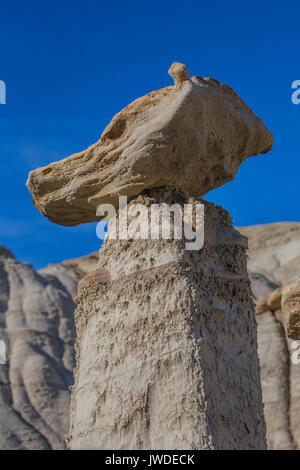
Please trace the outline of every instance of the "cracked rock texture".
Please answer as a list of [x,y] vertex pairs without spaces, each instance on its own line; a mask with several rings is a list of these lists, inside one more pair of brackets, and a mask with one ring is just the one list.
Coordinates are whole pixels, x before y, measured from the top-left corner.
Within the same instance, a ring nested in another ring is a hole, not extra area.
[[174,63],[169,72],[176,84],[152,92],[136,100],[117,114],[103,132],[99,141],[83,151],[57,162],[30,172],[27,185],[33,197],[33,202],[37,209],[52,222],[70,226],[97,220],[96,209],[101,204],[111,203],[117,206],[119,194],[131,198],[150,188],[169,187],[179,188],[195,198],[201,197],[211,190],[233,180],[240,165],[248,157],[266,152],[272,148],[272,135],[260,120],[234,92],[231,88],[211,78],[203,78],[196,76],[189,79],[184,64]]
[[6,344],[6,364],[0,364],[0,449],[65,449],[64,437],[68,429],[70,392],[68,388],[73,382],[74,353],[73,348],[75,333],[73,316],[74,304],[69,294],[60,282],[55,277],[48,275],[44,277],[35,272],[30,265],[18,262],[6,248],[0,245],[0,338]]
[[253,296],[257,300],[256,305],[258,329],[258,342],[264,405],[267,428],[268,449],[300,449],[300,364],[296,354],[300,352],[295,342],[287,337],[296,334],[293,338],[298,339],[297,332],[297,313],[300,307],[300,291],[299,284],[296,280],[300,272],[300,223],[278,223],[266,225],[243,227],[237,229],[249,239],[249,255],[248,266],[252,283]]
[[[184,251],[182,240],[149,240],[119,241],[106,239],[100,252],[97,270],[80,281],[75,316],[77,335],[76,345],[77,361],[71,408],[71,425],[68,441],[71,449],[265,449],[265,432],[257,351],[256,325],[250,283],[246,268],[246,239],[233,229],[228,212],[205,201],[205,243],[201,251]],[[138,197],[137,202],[149,203],[163,200],[156,192]],[[175,200],[183,205],[183,199]]]
[[282,300],[281,304],[283,312],[285,313],[287,318],[286,321],[287,336],[293,340],[300,340],[300,276],[295,283],[285,287],[282,292]]

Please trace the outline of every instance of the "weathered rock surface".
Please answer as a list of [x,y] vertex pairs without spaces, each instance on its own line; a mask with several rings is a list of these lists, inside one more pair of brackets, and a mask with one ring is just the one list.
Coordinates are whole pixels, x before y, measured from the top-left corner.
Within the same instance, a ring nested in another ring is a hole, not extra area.
[[282,292],[282,302],[281,304],[283,312],[286,316],[286,323],[287,335],[290,339],[295,340],[300,340],[300,276],[296,282],[290,285],[285,287]]
[[275,311],[281,308],[282,296],[282,291],[283,291],[282,287],[279,287],[273,291],[270,292],[267,298],[258,300],[255,301],[256,313],[258,314],[262,313],[266,311]]
[[[246,269],[246,240],[233,229],[229,215],[221,208],[205,202],[205,243],[201,251],[184,251],[182,240],[105,240],[99,255],[98,269],[80,281],[75,315],[77,332],[77,365],[72,397],[69,445],[72,449],[265,449],[265,432],[257,352],[256,325],[248,275]],[[137,198],[145,204],[162,200],[162,194],[153,193]]]
[[95,269],[98,261],[99,256],[99,252],[95,252],[88,255],[81,257],[73,259],[69,259],[56,264],[51,264],[39,270],[38,273],[45,277],[48,275],[56,277],[68,291],[72,297],[77,294],[77,285],[79,280]]
[[283,325],[276,317],[274,312],[266,311],[264,313],[257,315],[258,331],[258,349],[261,371],[261,380],[263,392],[264,410],[267,428],[267,435],[268,449],[273,450],[294,449],[294,437],[290,421],[290,359],[286,337]]
[[132,198],[146,189],[162,187],[180,188],[189,195],[197,198],[201,197],[209,191],[233,179],[240,165],[248,157],[269,151],[272,145],[272,135],[233,90],[211,78],[201,78],[197,76],[188,79],[188,74],[183,64],[174,63],[169,72],[175,81],[174,85],[150,93],[136,100],[117,114],[103,132],[99,141],[85,150],[67,158],[31,172],[26,184],[33,197],[33,202],[40,212],[53,222],[63,225],[71,225],[98,220],[96,210],[99,204],[110,203],[117,205],[119,194]]
[[[251,286],[255,299],[260,299],[256,303],[257,313],[261,314],[256,316],[258,327],[258,349],[261,368],[261,377],[267,429],[268,449],[288,449],[293,448],[300,449],[300,365],[293,363],[292,356],[296,351],[292,341],[287,338],[285,330],[288,314],[285,308],[283,313],[276,303],[275,308],[270,301],[274,296],[278,297],[280,290],[276,290],[278,286],[293,281],[299,272],[300,251],[296,250],[300,239],[300,223],[278,223],[268,225],[241,227],[237,230],[249,237],[249,265],[260,272],[250,272]],[[65,277],[60,277],[63,283],[72,273],[68,269],[69,265],[80,267],[75,269],[78,275],[73,277],[79,279],[89,272],[94,270],[98,254],[92,253],[89,263],[85,263],[89,256],[61,263],[69,274]],[[54,274],[59,271],[61,265],[52,265],[49,270]],[[290,253],[286,258],[281,253]],[[277,267],[273,270],[275,262]],[[285,286],[283,293],[287,292]],[[275,290],[276,294],[272,294]]]
[[[232,227],[230,219],[225,211],[205,202],[205,241],[203,249],[184,250],[185,240],[147,239],[106,240],[100,254],[98,269],[80,281],[76,313],[77,343],[77,360],[76,379],[72,394],[72,420],[69,441],[71,449],[107,448],[242,449],[265,449],[265,432],[257,352],[255,316],[246,266],[245,241]],[[272,145],[272,135],[263,124],[231,89],[215,80],[189,76],[184,64],[174,63],[168,71],[174,80],[174,86],[161,89],[136,100],[115,116],[103,133],[99,141],[85,151],[30,173],[27,183],[36,207],[53,222],[67,226],[97,220],[96,210],[100,204],[112,203],[118,211],[119,195],[146,205],[151,198],[156,204],[177,202],[181,207],[192,199],[195,206],[201,197],[209,191],[233,179],[240,165],[248,157],[269,151]]]
[[281,309],[274,311],[265,311],[257,315],[258,331],[258,347],[261,370],[261,379],[263,391],[263,397],[267,429],[268,448],[276,450],[283,449],[300,449],[300,372],[299,367],[300,363],[299,358],[296,363],[292,357],[300,353],[299,348],[292,340],[287,338],[287,317]]
[[[267,298],[279,285],[294,281],[297,274],[296,266],[298,261],[297,240],[300,240],[300,223],[280,223],[268,225],[238,228],[249,237],[249,264],[262,272],[250,272],[252,289],[255,297],[266,305],[261,314],[256,316],[258,327],[258,347],[261,369],[261,377],[266,416],[268,448],[273,449],[300,448],[300,365],[292,363],[292,356],[296,351],[291,340],[287,339],[284,329],[286,324],[288,312],[284,308],[284,313],[279,309],[270,311]],[[0,448],[50,448],[51,444],[46,436],[45,440],[36,428],[29,425],[13,407],[11,387],[9,380],[9,367],[0,365],[1,422],[0,433]],[[99,253],[93,253],[88,256],[48,266],[38,273],[50,279],[56,276],[72,295],[77,291],[77,281],[95,269]],[[16,262],[11,254],[2,247],[0,275],[0,339],[4,339],[9,345],[9,337],[5,323],[5,314],[8,298],[7,271],[4,276],[3,264],[3,256],[20,267],[27,267],[20,273],[22,277],[29,267]],[[52,448],[60,448],[65,431],[61,432],[60,445],[53,444]],[[62,419],[67,421],[69,414],[67,406]],[[279,263],[274,271],[270,267],[275,260]],[[280,254],[288,251],[290,255],[286,258]],[[28,296],[29,296],[33,285],[28,285]],[[295,249],[288,249],[290,243]],[[71,364],[67,369],[71,371]],[[287,292],[285,287],[283,293]]]
[[[300,223],[278,223],[266,225],[245,227],[237,229],[249,238],[249,259],[248,266],[252,280],[253,293],[256,300],[256,315],[258,326],[258,341],[264,404],[267,429],[268,448],[273,449],[287,449],[291,448],[300,449],[300,363],[293,358],[297,355],[297,346],[291,338],[297,339],[297,314],[300,304],[300,296],[299,281],[293,282],[299,276],[300,268]],[[280,285],[284,287],[281,289],[275,288]]]
[[[262,225],[257,225],[246,227],[238,227],[237,229],[248,238],[249,242],[248,259],[248,269],[251,276],[256,275],[264,276],[268,281],[276,285],[269,290],[269,294],[275,288],[279,286],[285,286],[293,282],[298,278],[300,271],[300,223],[287,222]],[[264,298],[269,295],[262,291],[257,298]]]
[[261,299],[262,303],[272,292],[280,286],[280,283],[270,276],[263,274],[249,271],[249,276],[251,281],[251,285],[253,297],[256,301],[256,306]]
[[73,316],[74,304],[69,294],[56,278],[49,276],[45,279],[34,271],[30,265],[18,262],[8,250],[0,245],[0,339],[6,343],[7,363],[0,365],[0,449],[61,449],[65,447],[64,436],[68,430],[70,393],[68,388],[73,382],[74,353],[73,348],[75,332]]

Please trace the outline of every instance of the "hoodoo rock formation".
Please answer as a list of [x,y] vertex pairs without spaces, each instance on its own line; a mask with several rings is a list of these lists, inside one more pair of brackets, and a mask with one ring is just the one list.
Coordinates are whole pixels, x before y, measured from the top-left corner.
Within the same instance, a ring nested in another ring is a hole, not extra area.
[[73,383],[74,351],[75,330],[73,318],[74,302],[63,286],[55,277],[47,275],[43,277],[35,272],[30,265],[18,262],[9,250],[0,245],[0,339],[5,345],[6,352],[5,363],[0,365],[0,449],[6,450],[11,449],[41,450],[48,449],[65,449],[65,437],[69,424],[68,411],[70,399],[69,386]]
[[[299,369],[300,357],[298,345],[294,340],[300,340],[299,322],[300,300],[300,282],[296,282],[283,288],[278,288],[269,295],[267,299],[262,299],[256,302],[256,315],[258,326],[258,349],[261,368],[261,377],[263,393],[264,409],[267,426],[267,440],[269,449],[276,450],[300,449],[300,373]],[[298,328],[296,318],[298,313]]]
[[249,241],[248,260],[248,266],[252,283],[252,289],[256,302],[256,318],[258,325],[258,350],[261,369],[261,377],[265,415],[267,427],[267,438],[268,448],[272,450],[295,449],[300,449],[300,349],[295,340],[300,340],[299,320],[300,296],[299,268],[300,254],[300,223],[287,223],[279,223],[239,228],[240,233],[247,236]]
[[240,164],[249,156],[268,151],[272,144],[272,136],[262,123],[231,89],[211,79],[189,78],[184,65],[175,63],[169,71],[176,84],[138,99],[118,114],[104,131],[99,142],[85,151],[31,173],[27,182],[36,207],[52,221],[65,225],[73,225],[97,219],[96,210],[99,204],[112,203],[120,211],[117,204],[120,194],[147,208],[155,204],[176,204],[185,211],[185,204],[204,204],[204,247],[197,250],[186,250],[185,239],[143,239],[113,240],[109,235],[115,219],[110,219],[108,233],[100,253],[97,269],[80,281],[75,315],[77,334],[77,366],[72,394],[71,425],[68,441],[71,449],[103,448],[210,449],[265,449],[266,442],[257,350],[256,325],[249,278],[246,269],[246,239],[232,228],[231,220],[226,211],[200,199],[208,191],[233,179]]
[[[233,229],[229,215],[219,207],[205,202],[205,244],[202,250],[186,251],[182,240],[148,240],[120,241],[106,240],[100,252],[98,269],[80,281],[76,314],[77,340],[77,365],[72,401],[71,428],[69,438],[71,449],[111,448],[188,449],[264,448],[264,423],[257,354],[256,331],[250,284],[246,269],[246,239]],[[185,204],[185,199],[158,189],[131,201],[148,205],[161,202]]]

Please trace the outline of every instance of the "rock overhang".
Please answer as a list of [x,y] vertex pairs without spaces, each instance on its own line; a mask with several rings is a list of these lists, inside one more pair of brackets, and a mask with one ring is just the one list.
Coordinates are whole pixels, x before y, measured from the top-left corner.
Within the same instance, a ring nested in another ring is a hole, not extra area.
[[33,202],[40,212],[53,222],[61,225],[70,226],[100,220],[95,211],[100,204],[110,203],[117,207],[119,195],[127,196],[129,200],[145,190],[160,187],[169,187],[183,190],[187,195],[197,198],[201,198],[210,191],[234,179],[236,173],[241,163],[248,157],[269,151],[272,146],[272,135],[262,122],[235,93],[231,88],[212,79],[195,76],[189,79],[184,64],[174,63],[168,71],[174,80],[174,85],[150,93],[134,101],[116,115],[102,133],[100,140],[85,150],[62,160],[30,172],[27,185],[33,197]]

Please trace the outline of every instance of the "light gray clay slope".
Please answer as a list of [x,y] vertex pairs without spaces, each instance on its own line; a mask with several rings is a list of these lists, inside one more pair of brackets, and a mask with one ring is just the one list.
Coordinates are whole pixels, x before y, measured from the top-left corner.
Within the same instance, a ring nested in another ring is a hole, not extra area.
[[[100,253],[98,269],[80,281],[76,315],[77,337],[77,365],[76,380],[72,393],[72,421],[68,444],[72,449],[97,448],[265,449],[265,432],[257,351],[256,326],[249,280],[246,269],[245,240],[233,228],[226,212],[205,202],[206,212],[205,225],[206,235],[204,247],[195,251],[183,250],[182,240],[106,241]],[[174,80],[174,86],[159,90],[137,100],[115,116],[97,143],[85,151],[30,173],[27,184],[37,208],[54,223],[72,225],[97,220],[96,209],[102,203],[118,204],[118,195],[127,196],[133,201],[145,203],[153,196],[157,203],[172,202],[181,193],[181,204],[193,197],[194,206],[200,197],[209,191],[233,179],[240,165],[247,157],[268,151],[272,145],[272,134],[231,89],[211,79],[189,78],[184,64],[173,63],[169,72]]]
[[68,388],[73,382],[74,353],[73,348],[75,332],[73,316],[74,305],[71,297],[55,277],[45,279],[34,271],[30,265],[18,262],[8,250],[0,245],[0,339],[5,341],[7,353],[6,364],[0,365],[0,449],[61,449],[65,447],[64,436],[68,428],[69,417],[68,412],[70,393]]
[[268,448],[273,450],[286,449],[300,449],[300,375],[299,348],[296,343],[287,337],[287,329],[288,317],[284,310],[284,304],[282,309],[270,310],[265,310],[260,312],[256,315],[258,326],[258,347],[261,370],[261,378],[263,393],[263,397],[266,421]]
[[[285,286],[295,281],[300,273],[300,223],[287,222],[262,225],[257,225],[246,227],[236,227],[240,232],[247,237],[249,241],[248,262],[248,269],[252,275],[255,273],[265,277],[273,284]],[[257,298],[265,298],[268,296],[264,291]]]
[[252,283],[253,295],[256,300],[256,315],[258,326],[258,339],[261,374],[267,431],[268,448],[273,449],[287,449],[291,448],[300,449],[300,364],[294,363],[293,358],[297,353],[297,347],[293,340],[300,339],[300,332],[298,327],[300,306],[300,283],[294,280],[300,275],[300,223],[276,223],[272,224],[237,228],[239,231],[249,239],[249,255],[248,266]]
[[[76,319],[77,339],[76,343],[77,363],[72,399],[69,445],[73,449],[265,449],[265,434],[257,352],[256,329],[250,284],[246,269],[246,240],[232,228],[230,216],[224,210],[209,203],[205,203],[205,244],[201,251],[185,251],[182,241],[156,240],[115,241],[106,240],[99,254],[98,269],[80,281],[77,302]],[[162,191],[153,191],[151,195],[144,195],[132,201],[147,205],[161,201],[172,202]],[[175,202],[183,204],[186,200],[177,196]]]
[[260,120],[230,88],[210,78],[193,77],[189,80],[185,67],[175,63],[168,72],[174,79],[175,85],[158,90],[138,99],[119,112],[103,132],[99,141],[84,151],[57,162],[30,172],[27,185],[33,197],[33,202],[40,212],[53,222],[63,225],[74,225],[97,220],[96,209],[100,203],[117,204],[119,193],[130,198],[139,194],[145,189],[169,186],[179,188],[196,198],[201,197],[209,191],[233,179],[240,165],[247,157],[269,151],[272,145],[272,136]]
[[73,259],[69,259],[56,264],[51,264],[39,270],[38,273],[45,277],[48,275],[57,277],[56,278],[60,281],[70,294],[73,297],[77,292],[77,285],[79,280],[92,271],[96,268],[97,261],[99,255],[97,251],[88,255],[81,257]]
[[[283,294],[287,326],[287,334],[289,338],[296,340],[300,339],[300,283],[299,279],[300,271],[300,223],[286,223],[279,223],[246,227],[239,227],[238,229],[243,235],[247,236],[249,241],[248,264],[248,268],[252,282],[252,287],[254,298],[258,301],[256,308],[258,314],[268,310],[274,311],[280,307],[282,293]],[[284,287],[283,293],[279,286]]]
[[263,394],[264,409],[267,431],[267,441],[269,450],[285,450],[295,448],[295,441],[290,420],[291,382],[294,383],[294,377],[291,377],[291,364],[287,341],[284,328],[281,322],[276,317],[275,312],[267,311],[257,315],[258,333],[258,349],[261,371],[261,379]]

